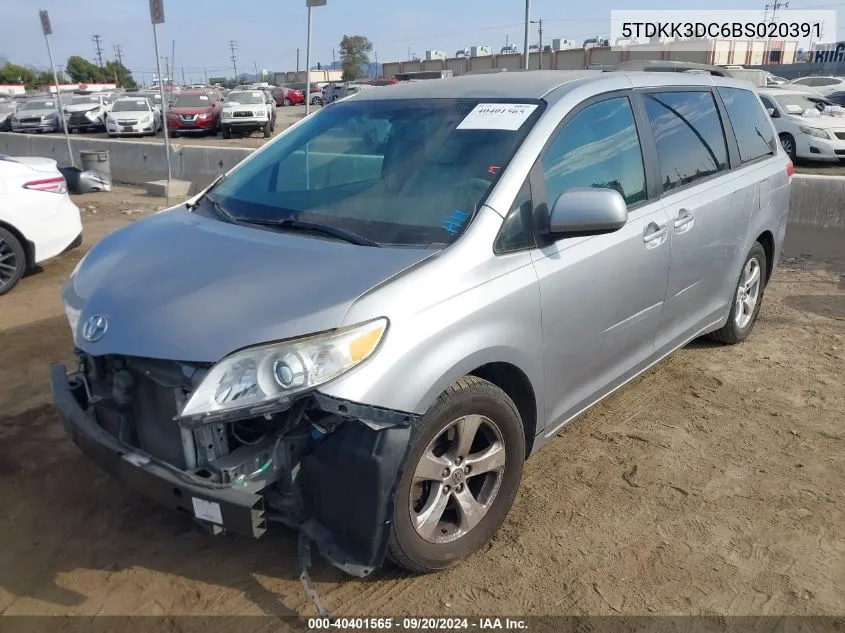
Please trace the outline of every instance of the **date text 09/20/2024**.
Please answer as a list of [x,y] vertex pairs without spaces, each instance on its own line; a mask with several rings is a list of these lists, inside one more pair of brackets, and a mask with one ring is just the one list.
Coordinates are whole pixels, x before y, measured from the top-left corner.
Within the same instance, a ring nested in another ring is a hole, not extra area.
[[490,617],[464,618],[460,617],[421,617],[381,618],[351,617],[349,618],[309,618],[307,624],[309,630],[445,630],[478,630],[482,631],[493,630],[526,630],[528,626],[526,619],[516,618]]

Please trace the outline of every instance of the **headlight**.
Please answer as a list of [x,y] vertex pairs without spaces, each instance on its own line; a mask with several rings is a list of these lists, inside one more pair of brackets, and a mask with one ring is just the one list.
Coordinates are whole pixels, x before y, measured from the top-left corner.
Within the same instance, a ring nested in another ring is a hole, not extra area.
[[222,118],[232,118],[233,112],[224,110],[222,113]]
[[117,125],[116,121],[110,116],[108,116],[107,119],[107,124],[113,125]]
[[206,113],[202,113],[198,115],[198,119],[203,120],[204,120],[208,119],[210,115]]
[[822,129],[805,126],[800,126],[799,128],[801,132],[817,138],[826,139],[830,139],[828,132]]
[[211,369],[189,400],[181,413],[183,417],[241,409],[271,404],[278,399],[314,388],[343,374],[365,360],[375,351],[387,328],[387,319],[381,318],[335,332],[276,344],[245,349],[226,357]]
[[151,123],[153,119],[151,115],[150,115],[143,117],[140,121],[141,124],[146,124]]

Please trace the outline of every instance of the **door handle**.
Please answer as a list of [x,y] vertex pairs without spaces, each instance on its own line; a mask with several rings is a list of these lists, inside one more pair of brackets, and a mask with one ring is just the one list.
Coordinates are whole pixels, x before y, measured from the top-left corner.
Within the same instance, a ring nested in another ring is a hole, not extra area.
[[685,209],[681,209],[677,218],[673,223],[675,228],[680,228],[688,224],[694,220],[694,215]]
[[658,227],[652,223],[648,228],[651,228],[655,229],[650,232],[644,234],[643,239],[644,243],[649,243],[662,238],[667,234],[667,227],[665,226]]

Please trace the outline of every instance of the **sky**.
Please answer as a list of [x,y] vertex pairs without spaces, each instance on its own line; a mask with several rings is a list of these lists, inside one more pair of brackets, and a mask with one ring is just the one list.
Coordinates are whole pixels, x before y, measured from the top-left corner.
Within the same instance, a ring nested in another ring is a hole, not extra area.
[[[329,0],[326,6],[313,9],[312,63],[329,64],[343,34],[367,36],[373,43],[378,62],[406,60],[413,52],[422,57],[428,49],[444,50],[451,57],[456,50],[475,45],[489,45],[497,52],[507,40],[522,49],[525,2],[521,0]],[[300,48],[300,69],[305,69],[307,11],[302,0],[164,0],[166,23],[158,27],[160,54],[169,56],[175,38],[175,78],[180,81],[183,68],[187,82],[203,81],[206,68],[209,76],[233,75],[229,40],[237,42],[238,72],[296,70],[297,52]],[[101,35],[104,61],[115,58],[114,46],[122,46],[124,62],[138,79],[149,83],[156,68],[148,0],[0,0],[0,55],[13,62],[47,68],[49,63],[37,9],[48,9],[53,27],[52,45],[56,64],[62,66],[71,54],[96,61],[93,34]],[[762,9],[766,1],[702,0],[592,0],[588,2],[532,0],[531,19],[543,18],[544,43],[558,37],[581,43],[587,37],[608,36],[610,9],[701,9],[712,12],[722,9]],[[825,40],[845,40],[845,0],[791,0],[789,9],[837,9],[837,34]],[[537,42],[537,25],[532,25],[531,42]]]

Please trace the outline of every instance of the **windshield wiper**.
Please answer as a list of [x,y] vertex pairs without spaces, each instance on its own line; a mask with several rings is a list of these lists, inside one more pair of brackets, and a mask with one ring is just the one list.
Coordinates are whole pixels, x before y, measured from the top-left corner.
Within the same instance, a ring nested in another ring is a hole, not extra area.
[[307,222],[292,218],[288,218],[281,220],[273,220],[251,219],[238,218],[238,222],[272,227],[277,229],[299,231],[315,233],[342,240],[356,245],[376,247],[381,247],[381,244],[353,232],[337,227],[315,223]]
[[[209,193],[226,177],[226,174],[221,174],[207,187],[205,191],[193,204],[185,203],[185,205],[188,210],[192,210],[198,207],[203,199],[207,198]],[[212,199],[212,202],[217,210],[231,218],[232,216],[220,206],[219,202]]]

